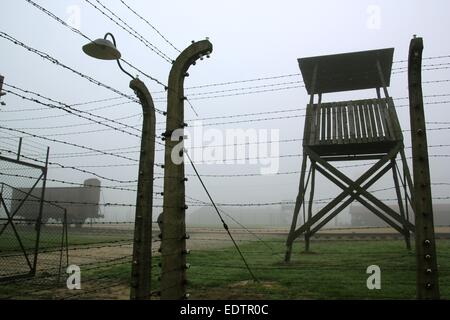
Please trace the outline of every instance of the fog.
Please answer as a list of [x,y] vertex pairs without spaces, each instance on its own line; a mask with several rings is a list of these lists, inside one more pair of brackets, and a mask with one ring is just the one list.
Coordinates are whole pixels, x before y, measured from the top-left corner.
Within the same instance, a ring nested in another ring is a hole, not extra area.
[[[255,149],[238,150],[221,147],[212,154],[210,149],[200,149],[194,159],[214,200],[221,204],[254,204],[296,201],[301,163],[302,145],[304,114],[308,98],[297,63],[298,58],[338,53],[395,47],[393,71],[389,92],[394,99],[408,97],[406,69],[409,43],[414,34],[424,38],[424,57],[450,56],[450,47],[446,32],[450,27],[448,1],[258,1],[254,0],[242,1],[152,1],[134,0],[126,2],[159,30],[177,48],[182,50],[195,41],[209,38],[214,48],[210,58],[200,61],[190,69],[185,82],[186,94],[199,116],[185,103],[185,113],[193,145],[225,145],[230,130],[248,130],[269,141],[292,140],[277,144],[257,144],[256,154],[261,160],[230,161],[224,164],[206,163],[212,157],[231,155],[228,159],[255,158]],[[0,30],[29,46],[47,53],[67,65],[127,94],[134,95],[129,86],[129,78],[119,70],[114,62],[95,60],[85,55],[80,48],[88,41],[52,19],[25,1],[3,1],[0,13]],[[0,107],[0,125],[101,150],[128,148],[112,151],[138,160],[140,139],[73,116],[63,111],[43,107],[7,93],[1,100],[7,104]],[[88,81],[0,37],[1,54],[0,74],[6,77],[4,82],[70,104],[74,104],[120,96]],[[122,57],[146,73],[166,84],[171,65],[97,11],[85,1],[51,1],[35,0],[40,5],[92,38],[101,38],[107,32],[113,32]],[[19,137],[24,137],[23,155],[44,160],[46,146],[50,146],[50,161],[91,171],[99,175],[117,180],[137,180],[137,162],[94,153],[67,145],[47,141],[0,128],[2,155],[6,154],[4,150],[16,150]],[[430,158],[432,182],[445,183],[450,180],[447,164],[450,147],[436,146],[448,144],[448,129],[428,131],[429,154],[441,156]],[[144,22],[140,20],[119,1],[101,0],[104,4],[173,60],[179,53]],[[93,113],[139,128],[142,123],[140,104],[128,103],[100,109]],[[281,205],[255,207],[221,207],[246,225],[279,224],[257,220],[259,215],[270,215],[267,211],[281,212]],[[425,105],[427,121],[445,124],[429,124],[428,128],[445,128],[450,121],[449,105],[445,96],[425,98],[425,103],[442,101]],[[94,175],[51,165],[47,178],[81,183]],[[135,192],[102,189],[100,202],[134,204],[136,199]],[[133,221],[134,207],[101,207],[107,221]],[[189,180],[186,184],[186,195],[209,202],[190,165],[185,163]],[[318,173],[315,199],[331,198],[341,191]],[[149,88],[158,109],[166,110],[164,87],[139,74]],[[373,90],[324,95],[323,102],[374,97]],[[449,80],[449,69],[441,66],[423,72],[423,81]],[[449,82],[423,84],[424,96],[449,94]],[[406,98],[395,101],[402,129],[409,130],[409,115]],[[194,86],[295,74],[290,77],[190,89]],[[128,101],[122,98],[113,101],[77,106],[86,111]],[[302,110],[273,114],[199,120],[205,118],[296,109]],[[433,185],[433,197],[448,197],[449,186]],[[392,177],[388,174],[370,189],[377,189],[393,186]],[[155,167],[155,191],[161,191],[163,169]],[[367,167],[357,167],[343,170],[353,179],[364,173]],[[114,182],[100,178],[102,185],[132,187],[136,184]],[[165,129],[165,117],[157,114],[157,135]],[[163,163],[163,146],[156,144],[156,163]],[[449,63],[449,58],[423,60],[430,65]],[[222,124],[218,123],[275,117],[281,119]],[[410,137],[407,130],[404,134],[407,158],[410,156]],[[381,198],[395,198],[393,189],[376,194]],[[347,210],[338,217],[341,224],[349,221]],[[190,206],[187,213],[193,215],[200,207]],[[162,205],[162,197],[155,197],[154,205]],[[162,208],[155,207],[153,213],[155,220]],[[48,186],[64,186],[56,181],[49,181]],[[203,133],[194,132],[203,124]],[[201,217],[187,221],[195,224]],[[271,166],[270,174],[262,170]],[[124,66],[130,73],[137,72]],[[237,177],[222,175],[248,175]]]

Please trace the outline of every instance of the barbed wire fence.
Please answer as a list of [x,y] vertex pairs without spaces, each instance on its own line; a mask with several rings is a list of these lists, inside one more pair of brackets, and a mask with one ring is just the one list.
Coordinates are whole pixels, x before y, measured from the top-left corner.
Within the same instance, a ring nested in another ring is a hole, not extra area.
[[[211,228],[190,228],[188,244],[191,249],[189,257],[188,288],[193,298],[252,298],[277,297],[277,292],[285,298],[319,298],[328,297],[357,298],[414,298],[414,257],[398,245],[385,252],[374,247],[389,247],[399,236],[363,230],[358,234],[349,234],[344,231],[317,235],[317,243],[312,243],[316,254],[302,255],[298,262],[290,266],[280,264],[284,253],[285,229],[271,230],[251,229],[223,208],[235,207],[240,209],[265,207],[273,208],[294,203],[279,200],[275,201],[250,201],[243,203],[217,203],[217,207],[230,229],[233,239],[228,238],[226,232]],[[64,213],[66,206],[76,205],[82,208],[97,206],[104,210],[111,208],[134,208],[134,203],[113,202],[56,201],[44,204],[36,272],[33,277],[9,279],[1,284],[0,298],[107,299],[127,299],[129,295],[129,281],[131,268],[134,221],[92,221],[80,224],[75,220],[69,221]],[[2,119],[0,141],[2,154],[9,156],[15,153],[13,140],[26,136],[23,146],[30,149],[23,158],[42,166],[43,144],[63,145],[78,150],[51,155],[50,170],[64,170],[101,178],[107,185],[89,187],[135,194],[137,180],[114,177],[102,173],[104,168],[137,167],[138,141],[123,147],[105,149],[71,141],[65,138],[102,132],[112,132],[125,135],[131,139],[140,138],[139,124],[124,121],[137,118],[138,114],[120,118],[110,118],[94,113],[128,103],[137,103],[136,99],[79,71],[44,52],[29,46],[8,33],[0,32],[0,38],[15,46],[19,46],[53,64],[113,93],[117,96],[70,104],[15,84],[5,83],[7,93],[38,107],[0,111],[17,114],[48,110],[53,112],[48,116],[22,116]],[[281,79],[300,78],[300,73],[218,82],[187,88],[189,100],[208,100],[294,90],[303,87],[303,82],[297,79],[290,81]],[[224,126],[305,118],[305,108],[278,108],[273,110],[197,118],[190,121],[206,121],[202,126]],[[31,182],[37,178],[35,170],[17,166],[6,166],[2,163],[0,170],[4,203],[1,221],[8,221],[4,207],[10,209]],[[10,230],[4,243],[0,236],[0,273],[20,272],[19,265],[26,263],[20,243],[11,244],[17,239],[14,230]],[[89,5],[165,61],[171,63],[171,58],[98,0],[86,1]],[[387,271],[387,280],[396,282],[399,286],[395,289],[379,295],[368,293],[365,287],[366,274],[365,269],[369,264],[378,263]],[[23,243],[26,252],[36,249],[35,236],[35,216],[25,214],[22,218],[16,217],[14,222],[18,235],[29,235]],[[78,124],[76,131],[67,132],[68,125],[23,126],[24,121],[51,119],[55,117],[71,117],[88,121]],[[153,297],[158,299],[160,273],[158,263],[159,249],[158,226],[154,222],[153,252],[155,256],[152,275]],[[450,288],[450,267],[447,235],[440,234],[444,249],[439,252],[441,279]],[[82,290],[68,290],[65,281],[68,275],[64,272],[69,264],[78,265],[82,272]],[[439,63],[426,63],[423,70],[432,73],[449,69],[448,54],[423,59]],[[200,174],[204,179],[238,179],[244,177],[265,177],[257,173],[227,173],[221,174]],[[450,104],[448,89],[434,94],[426,95],[426,104],[436,106]],[[31,5],[85,39],[91,39],[49,11],[30,0],[25,0]],[[67,164],[64,159],[76,160],[99,156],[122,161],[109,163]],[[59,186],[82,187],[87,185],[62,178],[47,178],[48,182]],[[168,89],[164,83],[142,71],[129,62],[123,61],[130,67],[165,89],[155,94],[165,94]],[[430,131],[445,132],[450,129],[450,121],[430,122]],[[193,208],[207,207],[212,210],[211,203],[189,196],[186,203]],[[22,209],[26,212],[35,212],[36,203],[40,201],[38,196],[32,194]],[[155,192],[154,213],[163,209],[161,192]],[[153,29],[175,50],[180,51],[146,19],[137,16]],[[449,79],[432,79],[423,83],[430,85],[444,85],[450,83]],[[119,100],[123,101],[85,110],[77,107]],[[294,137],[264,143],[301,143],[302,139]],[[407,73],[407,67],[401,66],[405,61],[397,61],[393,74]],[[233,249],[234,239],[248,263],[247,267]],[[155,173],[155,189],[163,190],[157,181],[164,178],[161,171]],[[302,158],[300,152],[276,156],[280,158]],[[436,143],[429,146],[434,149],[446,150],[450,145]],[[357,241],[360,245],[361,252],[348,246],[348,241]],[[430,155],[434,159],[450,157],[448,152]],[[368,166],[372,163],[364,163],[339,167],[354,168]],[[298,175],[300,171],[290,170],[275,175]],[[80,130],[79,126],[100,126],[100,129]],[[450,185],[445,180],[433,184],[437,188]],[[316,205],[325,204],[328,198],[313,200]],[[232,162],[252,159],[252,157],[227,159]],[[203,149],[228,146],[220,145],[193,147]],[[434,200],[446,200],[450,198],[444,194]],[[165,123],[163,118],[157,129],[162,131]],[[297,296],[290,288],[302,288]],[[156,97],[154,101],[165,102],[165,97]],[[249,267],[254,273],[256,280],[248,274]],[[409,104],[398,104],[396,108],[406,108]],[[121,1],[133,14],[137,12]],[[46,134],[42,130],[59,130]],[[389,187],[372,192],[389,191]],[[322,289],[324,282],[329,284],[328,288]],[[192,170],[186,176],[196,176]],[[375,246],[368,240],[378,240]],[[386,197],[379,199],[388,201],[393,199]],[[164,111],[158,110],[159,116],[164,115]],[[351,290],[362,286],[363,290]],[[156,150],[160,153],[165,151],[161,148]],[[406,96],[395,100],[406,100]]]

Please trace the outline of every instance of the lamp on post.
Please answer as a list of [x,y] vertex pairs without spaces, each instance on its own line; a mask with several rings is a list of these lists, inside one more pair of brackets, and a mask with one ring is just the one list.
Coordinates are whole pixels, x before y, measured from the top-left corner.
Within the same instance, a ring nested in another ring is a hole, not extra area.
[[[126,74],[132,78],[129,85],[134,91],[138,98],[142,106],[143,114],[143,122],[141,142],[137,194],[135,217],[135,224],[133,250],[130,298],[134,300],[150,299],[151,261],[152,218],[154,161],[155,147],[155,110],[152,98],[147,88],[144,83],[123,69],[120,63],[121,54],[117,48],[115,38],[111,33],[107,33],[103,39],[98,39],[87,44],[82,48],[85,53],[92,57],[103,60],[116,60],[120,69]],[[112,42],[106,39],[109,35],[112,39]]]

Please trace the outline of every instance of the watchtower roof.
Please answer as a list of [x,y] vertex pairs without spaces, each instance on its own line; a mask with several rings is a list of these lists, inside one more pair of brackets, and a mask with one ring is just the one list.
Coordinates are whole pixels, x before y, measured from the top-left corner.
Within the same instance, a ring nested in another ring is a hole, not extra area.
[[[377,68],[377,62],[379,62],[386,87],[389,87],[394,48],[381,49],[357,52],[310,57],[298,59],[299,65],[308,94],[326,93],[377,88],[383,87]],[[313,92],[312,84],[314,68],[317,64],[317,76]]]

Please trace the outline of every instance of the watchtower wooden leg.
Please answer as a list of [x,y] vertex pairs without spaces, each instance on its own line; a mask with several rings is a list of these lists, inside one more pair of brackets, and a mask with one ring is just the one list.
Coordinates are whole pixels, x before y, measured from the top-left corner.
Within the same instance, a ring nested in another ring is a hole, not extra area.
[[405,212],[407,221],[410,221],[410,217],[409,212],[410,208],[413,208],[413,203],[411,197],[411,192],[407,183],[407,174],[409,174],[410,173],[405,171],[409,170],[407,167],[403,166],[403,170],[402,174],[399,170],[397,165],[397,170],[399,177],[401,177],[403,172],[403,177],[404,178],[400,178],[400,183],[401,181],[404,190],[405,200],[404,198],[405,208]]
[[[391,159],[393,177],[396,193],[398,201],[399,209],[401,216],[407,221],[403,205],[402,197],[398,178],[396,168],[396,163],[395,159]],[[411,250],[410,236],[410,232],[406,225],[405,224],[403,225],[404,231],[404,236],[407,250]]]
[[413,185],[412,178],[409,169],[408,164],[406,160],[406,156],[403,147],[400,151],[400,155],[402,160],[402,164],[404,168],[404,171],[406,178],[405,178],[408,185],[410,197],[411,199],[411,207],[414,208],[415,208],[414,203],[415,202],[413,188],[414,188]]
[[[326,215],[330,211],[335,208],[338,204],[348,196],[351,196],[352,191],[354,188],[350,186],[346,188],[346,190],[336,197],[318,212],[307,222],[295,231],[291,232],[288,238],[288,241],[294,241],[298,237],[305,232],[307,227],[310,227],[316,223]],[[372,166],[371,170],[366,171],[363,175],[356,180],[354,182],[346,177],[346,179],[350,180],[351,184],[355,183],[359,185],[372,176],[374,172],[380,169],[387,163],[388,163],[394,151],[390,151],[392,152],[380,159],[377,163]],[[329,164],[319,158],[310,148],[305,147],[304,149],[308,154],[310,158],[314,158],[313,161]],[[320,166],[316,166],[317,170]]]
[[289,262],[291,257],[293,241],[296,239],[293,236],[297,224],[298,216],[300,209],[303,204],[304,198],[305,187],[304,183],[306,171],[307,157],[306,153],[303,153],[303,159],[302,163],[300,180],[299,185],[299,189],[294,210],[292,222],[288,238],[287,237],[286,247],[285,262]]
[[[374,182],[378,180],[390,170],[396,170],[395,164],[395,159],[399,152],[402,154],[403,149],[403,145],[400,143],[395,146],[384,156],[360,177],[354,181],[338,170],[321,157],[309,147],[304,147],[305,157],[308,157],[312,163],[311,168],[314,173],[310,196],[310,206],[313,199],[314,191],[315,170],[318,170],[321,174],[343,190],[341,194],[336,197],[318,212],[316,215],[312,216],[312,210],[308,207],[308,220],[296,230],[297,217],[301,204],[304,204],[304,194],[306,187],[304,183],[306,165],[302,172],[300,190],[293,221],[287,242],[287,249],[285,261],[289,261],[291,256],[292,244],[295,239],[305,233],[305,243],[306,249],[310,249],[307,240],[335,216],[353,201],[358,201],[393,228],[398,232],[404,235],[407,246],[409,241],[410,232],[414,232],[415,228],[405,217],[403,202],[400,207],[400,214],[396,212],[371,194],[368,189]],[[396,190],[400,191],[398,177],[395,171],[394,181],[396,186]],[[346,197],[351,198],[341,203]],[[397,198],[401,200],[401,192]],[[406,180],[411,179],[407,177]],[[319,223],[322,218],[324,219]]]
[[[311,162],[311,181],[310,194],[308,206],[308,222],[312,217],[312,208],[314,195],[315,185],[315,162]],[[309,252],[310,248],[310,236],[311,236],[310,232],[310,228],[308,227],[305,233],[305,252]]]

